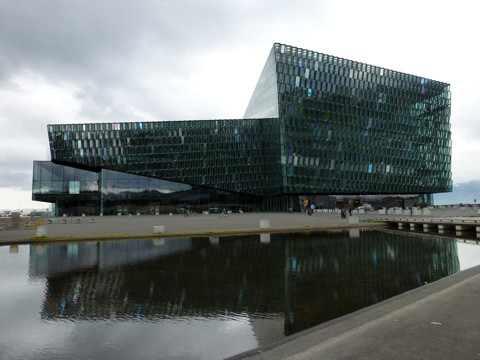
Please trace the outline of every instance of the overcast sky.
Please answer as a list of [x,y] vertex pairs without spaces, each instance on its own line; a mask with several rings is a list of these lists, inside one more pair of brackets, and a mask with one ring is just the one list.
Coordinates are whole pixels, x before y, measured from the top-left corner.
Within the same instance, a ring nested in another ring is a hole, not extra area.
[[371,0],[231,0],[225,1],[183,0],[0,0],[0,209],[41,208],[49,204],[31,201],[32,160],[50,160],[46,124],[232,118],[242,117],[273,43],[278,42],[417,75],[451,84],[452,97],[453,181],[457,184],[478,180],[480,124],[480,72],[478,68],[479,5],[474,1],[413,0],[393,1]]

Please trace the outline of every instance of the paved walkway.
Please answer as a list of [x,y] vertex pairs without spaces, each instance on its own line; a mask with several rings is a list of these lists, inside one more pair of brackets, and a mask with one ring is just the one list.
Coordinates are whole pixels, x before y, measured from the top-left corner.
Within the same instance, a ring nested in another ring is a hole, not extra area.
[[480,359],[480,309],[479,305],[480,293],[480,265],[408,292],[393,298],[286,338],[273,346],[255,350],[232,357],[232,359],[335,359],[423,359]]
[[[67,239],[74,240],[100,238],[115,238],[153,236],[153,226],[165,226],[165,236],[172,235],[201,235],[216,233],[224,234],[244,232],[315,230],[334,228],[368,226],[379,226],[370,222],[361,222],[357,224],[350,224],[349,218],[342,219],[340,214],[328,213],[316,213],[310,216],[300,213],[247,213],[243,214],[235,213],[226,218],[220,218],[218,214],[186,216],[181,215],[135,216],[111,216],[77,217],[65,218],[66,224],[62,222],[64,218],[52,218],[53,223],[49,224],[45,221],[47,233],[45,240],[58,240]],[[11,230],[9,231],[0,231],[0,243],[21,242],[27,242],[37,235],[37,230]],[[269,228],[261,229],[261,220],[268,220]],[[357,218],[362,219],[363,214]],[[77,219],[81,220],[77,223]]]

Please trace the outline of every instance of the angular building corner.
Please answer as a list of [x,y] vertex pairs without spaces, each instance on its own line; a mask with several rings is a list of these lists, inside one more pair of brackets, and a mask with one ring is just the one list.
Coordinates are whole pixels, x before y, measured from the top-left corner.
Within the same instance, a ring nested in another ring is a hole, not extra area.
[[306,198],[316,205],[335,206],[347,199],[364,199],[387,206],[431,204],[433,193],[450,192],[452,187],[451,175],[450,86],[446,83],[277,43],[272,48],[242,119],[72,124],[48,125],[51,156],[51,162],[34,162],[32,199],[54,203],[57,214],[179,213],[191,208],[201,211],[217,211],[224,208],[247,211],[286,211],[291,208],[300,208]]

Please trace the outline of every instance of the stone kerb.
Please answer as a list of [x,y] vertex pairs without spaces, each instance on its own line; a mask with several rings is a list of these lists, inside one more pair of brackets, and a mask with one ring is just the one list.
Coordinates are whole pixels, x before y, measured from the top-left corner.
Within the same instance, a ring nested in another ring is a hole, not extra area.
[[156,233],[165,233],[165,226],[153,226],[153,232]]
[[270,228],[270,220],[268,219],[264,219],[260,220],[260,228],[262,229],[266,229]]
[[37,234],[36,232],[37,237],[43,237],[47,236],[47,226],[38,226],[37,229]]
[[357,216],[351,215],[353,216],[349,216],[348,219],[349,224],[359,224],[359,217]]
[[423,215],[426,216],[431,216],[432,214],[431,210],[426,208],[424,209],[423,210]]

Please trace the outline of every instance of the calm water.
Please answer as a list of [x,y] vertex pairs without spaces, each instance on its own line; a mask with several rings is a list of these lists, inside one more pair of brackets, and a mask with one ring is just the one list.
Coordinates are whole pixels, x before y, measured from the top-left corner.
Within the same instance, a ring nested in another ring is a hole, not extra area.
[[224,237],[69,243],[42,245],[0,247],[0,359],[221,359],[277,340],[286,336],[372,304],[480,263],[480,246],[427,235],[412,235],[394,232],[351,230],[347,231]]

